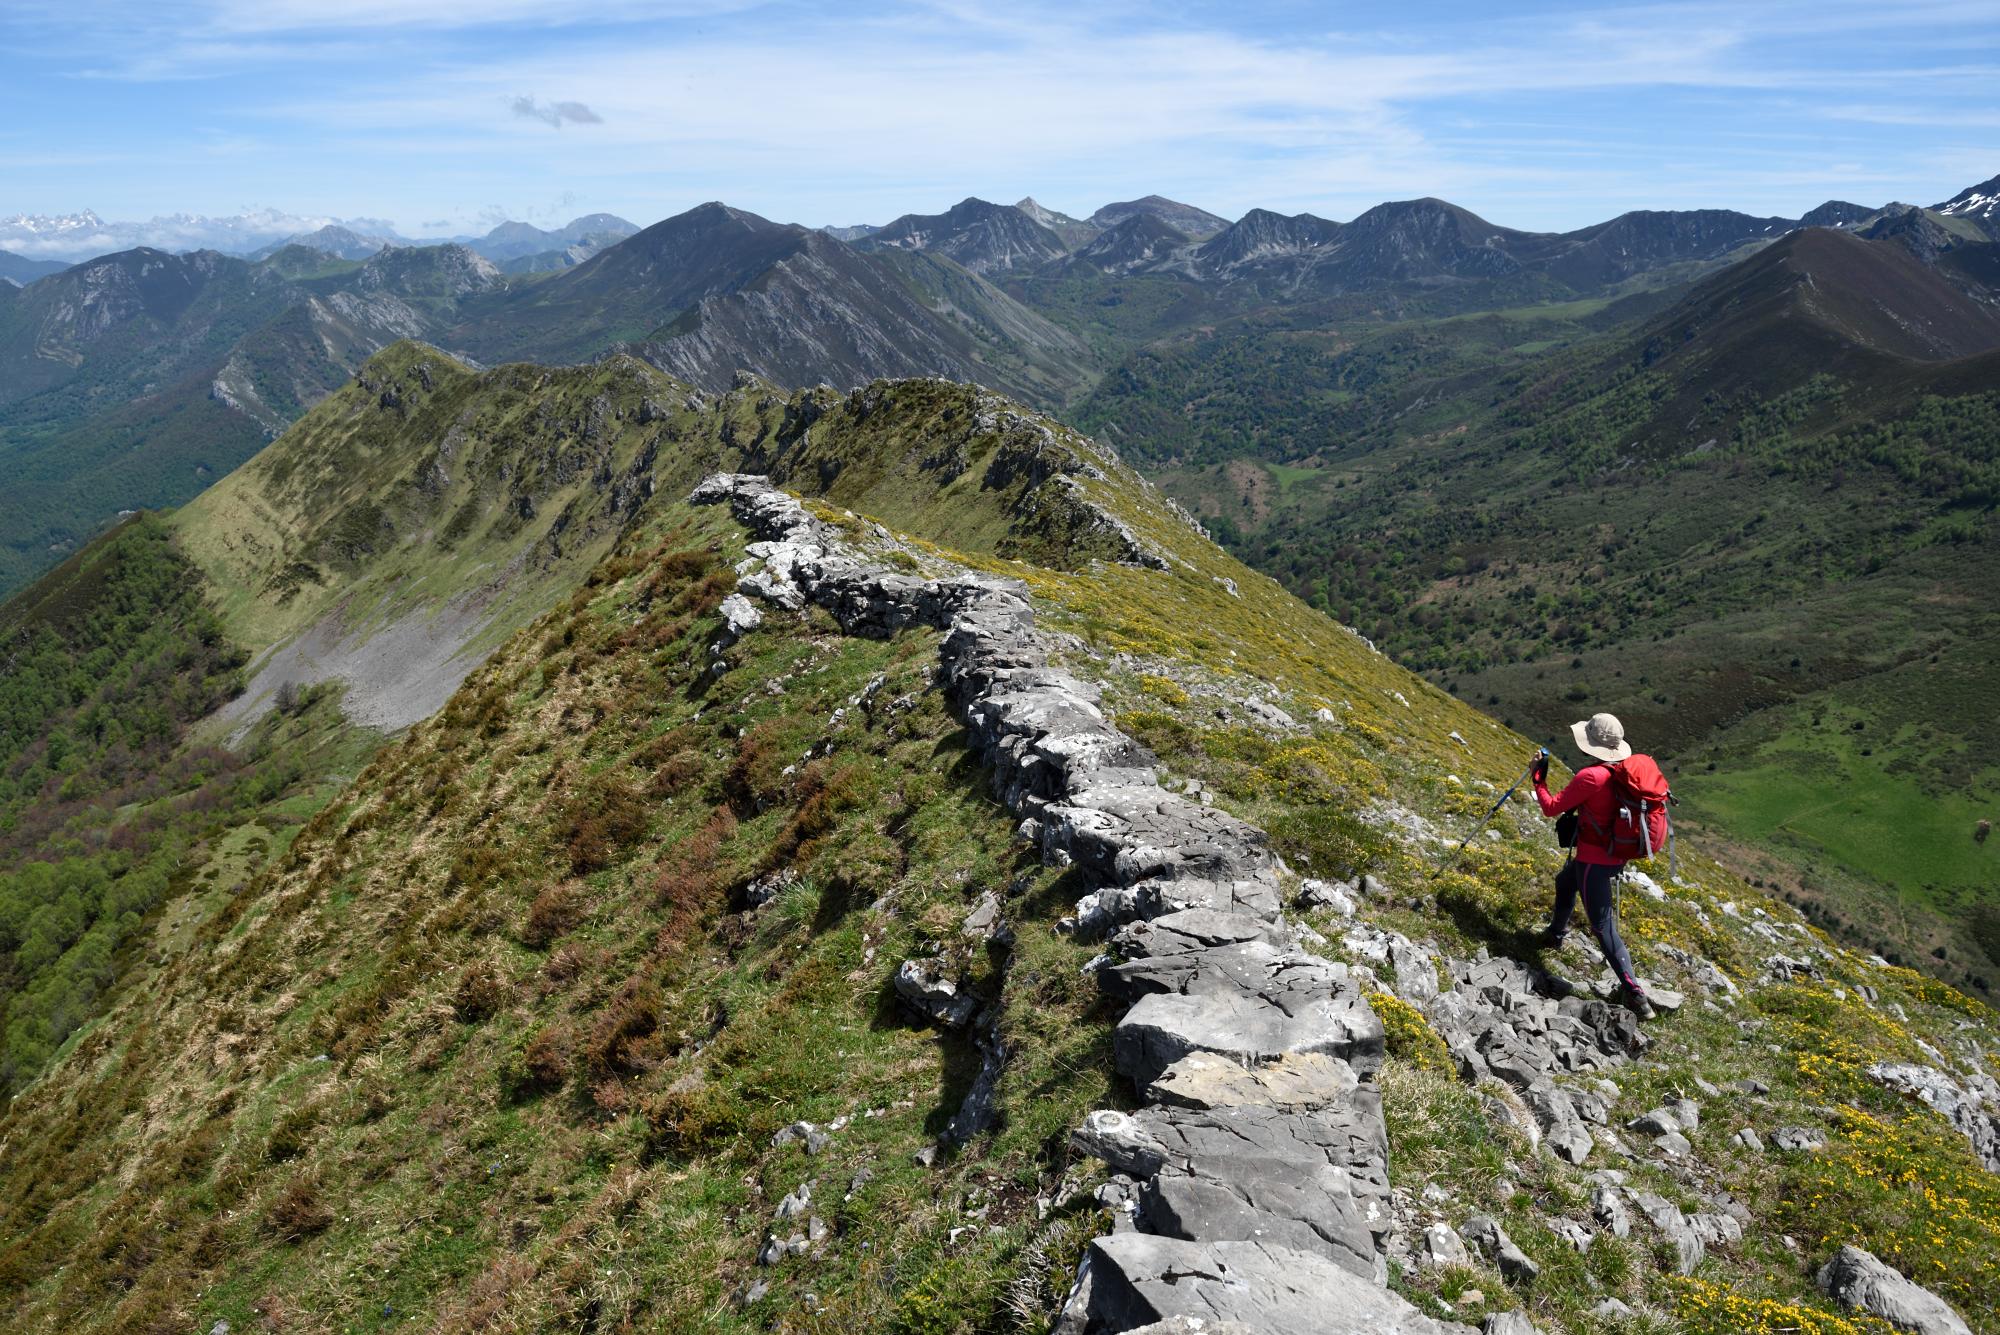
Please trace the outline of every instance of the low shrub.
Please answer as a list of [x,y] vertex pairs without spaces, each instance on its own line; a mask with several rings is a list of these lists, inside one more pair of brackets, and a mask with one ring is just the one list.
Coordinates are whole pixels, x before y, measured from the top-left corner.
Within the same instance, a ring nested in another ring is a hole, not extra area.
[[575,928],[583,918],[583,907],[577,887],[572,883],[564,882],[544,887],[530,904],[519,932],[520,942],[533,949],[543,949]]

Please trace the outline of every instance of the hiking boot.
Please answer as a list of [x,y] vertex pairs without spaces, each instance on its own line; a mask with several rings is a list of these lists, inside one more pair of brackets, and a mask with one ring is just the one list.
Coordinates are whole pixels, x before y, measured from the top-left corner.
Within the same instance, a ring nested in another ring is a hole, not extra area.
[[1538,949],[1549,951],[1560,949],[1565,939],[1565,933],[1552,928],[1542,930],[1535,939],[1535,945]]
[[1621,984],[1616,998],[1617,1004],[1623,1005],[1634,1013],[1637,1018],[1643,1021],[1655,1018],[1657,1012],[1643,990],[1637,983],[1629,980]]

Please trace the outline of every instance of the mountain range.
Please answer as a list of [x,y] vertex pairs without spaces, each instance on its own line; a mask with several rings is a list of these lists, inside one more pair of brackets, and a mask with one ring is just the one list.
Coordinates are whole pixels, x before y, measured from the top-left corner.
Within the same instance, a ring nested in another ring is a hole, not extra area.
[[[1027,200],[1013,207],[969,199],[940,215],[907,215],[848,240],[710,204],[639,232],[610,215],[586,215],[553,232],[511,222],[463,245],[413,247],[379,224],[330,224],[260,246],[250,259],[127,251],[50,275],[0,306],[6,385],[0,392],[0,445],[21,461],[28,485],[0,534],[10,583],[52,559],[117,510],[184,499],[231,467],[393,337],[423,337],[478,360],[579,360],[624,345],[703,386],[724,387],[739,367],[791,384],[925,373],[982,380],[1052,408],[1075,400],[1105,369],[1151,339],[1270,306],[1349,305],[1375,319],[1620,293],[1689,280],[1806,223],[1723,212],[1634,213],[1562,236],[1508,231],[1436,199],[1381,205],[1346,223],[1254,210],[1234,223],[1155,195],[1069,219]],[[1896,225],[1934,250],[1963,244],[1972,189],[1941,209],[1905,217],[1832,202],[1806,215],[1814,225]],[[89,215],[12,223],[43,238],[102,233],[100,221]],[[259,214],[216,224],[232,234],[301,221]],[[94,461],[115,459],[114,485]]]
[[[108,222],[90,210],[72,214],[0,216],[0,249],[37,262],[73,263],[128,249],[153,249],[179,253],[204,249],[261,260],[289,243],[305,245],[350,259],[362,259],[385,246],[434,244],[414,241],[398,234],[393,224],[380,220],[300,216],[269,209],[223,217],[183,214],[158,217],[145,222]],[[552,230],[521,222],[501,222],[485,235],[460,235],[450,238],[496,261],[525,261],[560,254],[577,245],[596,250],[638,229],[612,214],[600,213],[582,216]],[[539,267],[564,267],[547,261]]]
[[[713,396],[754,381],[791,389],[921,375],[980,383],[1065,416],[1123,449],[1244,557],[1450,688],[1540,732],[1592,697],[1628,715],[1669,759],[1719,767],[1688,806],[1719,841],[1755,833],[1759,873],[1891,959],[1920,959],[1969,988],[1997,981],[2000,921],[1975,903],[1987,855],[1962,836],[1988,804],[1995,777],[1972,758],[1995,605],[1976,572],[1994,547],[1991,400],[2000,250],[1982,229],[1991,182],[1929,209],[1830,202],[1789,220],[1717,210],[1631,213],[1562,235],[1504,229],[1439,199],[1384,203],[1347,222],[1255,210],[1232,223],[1159,196],[1105,206],[1086,218],[977,200],[836,235],[709,203],[614,241],[619,221],[593,215],[551,234],[509,225],[471,245],[370,247],[387,236],[332,233],[253,259],[140,251],[104,257],[0,294],[0,446],[18,481],[0,508],[6,582],[18,585],[75,549],[119,511],[185,501],[239,465],[396,339],[420,338],[476,366],[633,357]],[[1811,774],[1837,771],[1878,803],[1819,811]],[[1894,744],[1833,737],[1832,719],[1901,719]],[[1637,634],[1663,666],[1625,673],[1621,646]]]

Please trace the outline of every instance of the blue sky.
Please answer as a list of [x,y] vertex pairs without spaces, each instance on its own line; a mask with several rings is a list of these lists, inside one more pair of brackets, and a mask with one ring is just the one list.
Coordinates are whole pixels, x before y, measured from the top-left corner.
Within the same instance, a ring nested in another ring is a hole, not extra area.
[[2000,0],[1837,0],[1601,6],[1566,4],[1048,3],[1032,0],[842,5],[681,0],[10,0],[0,10],[0,214],[91,209],[110,219],[257,209],[387,219],[412,236],[481,230],[501,215],[548,223],[603,209],[645,224],[713,197],[786,221],[851,223],[940,209],[969,194],[1086,214],[1103,202],[1159,191],[1234,218],[1253,205],[1346,219],[1379,200],[1439,194],[1505,225],[1559,230],[1635,208],[1715,206],[1791,216],[1827,198],[1933,203],[2000,171]]

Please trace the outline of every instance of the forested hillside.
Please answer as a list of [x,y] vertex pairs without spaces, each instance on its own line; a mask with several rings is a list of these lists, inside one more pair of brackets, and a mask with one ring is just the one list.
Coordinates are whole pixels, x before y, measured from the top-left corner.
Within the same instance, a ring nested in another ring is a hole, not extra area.
[[1634,325],[1594,334],[1610,311],[1590,306],[1504,312],[1343,336],[1297,334],[1197,341],[1113,373],[1078,415],[1147,463],[1239,553],[1441,684],[1541,737],[1588,709],[1611,709],[1686,776],[1679,789],[1713,836],[1736,846],[1746,872],[1771,879],[1856,940],[1976,987],[2000,983],[2000,923],[1985,898],[1996,854],[1976,833],[2000,800],[2000,779],[1978,738],[2000,624],[1986,571],[2000,537],[2000,421],[1990,292],[1925,266],[1896,243],[1807,231],[1771,247]]

